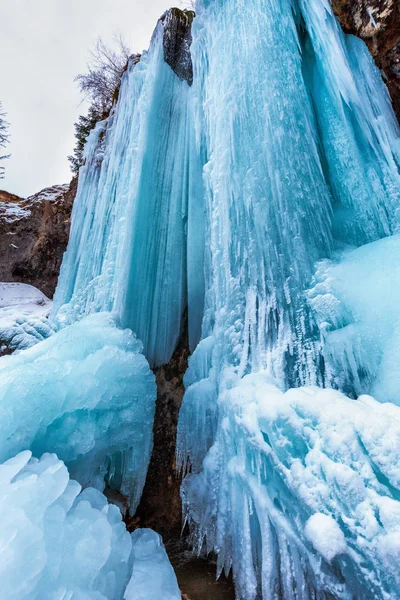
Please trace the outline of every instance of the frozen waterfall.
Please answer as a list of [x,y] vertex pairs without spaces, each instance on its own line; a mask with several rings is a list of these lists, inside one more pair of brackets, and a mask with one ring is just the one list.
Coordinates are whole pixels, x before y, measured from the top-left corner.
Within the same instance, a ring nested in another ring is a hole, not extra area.
[[[151,368],[169,363],[187,319],[191,354],[178,430],[177,463],[184,476],[182,487],[183,512],[196,551],[217,553],[217,573],[233,571],[238,600],[400,600],[400,377],[398,373],[400,329],[399,209],[400,205],[400,134],[385,85],[363,42],[341,32],[328,0],[197,0],[196,13],[169,10],[158,23],[148,52],[128,63],[112,113],[91,132],[85,151],[85,163],[80,172],[69,246],[65,255],[51,317],[51,337],[18,354],[0,360],[0,461],[23,451],[56,452],[82,486],[119,489],[129,499],[132,514],[139,502],[150,458],[156,391]],[[156,553],[171,600],[175,600],[176,582],[158,538],[147,532],[137,535],[143,561],[126,588],[132,559],[129,534],[118,532],[129,541],[117,578],[118,597],[140,597]],[[115,529],[112,511],[93,489],[83,493],[82,509],[92,519],[100,510],[106,530]],[[39,479],[50,457],[22,465],[13,462],[19,480],[32,471]],[[65,520],[79,500],[59,498]],[[93,591],[106,589],[108,561]],[[171,22],[179,19],[181,40],[171,40]]]

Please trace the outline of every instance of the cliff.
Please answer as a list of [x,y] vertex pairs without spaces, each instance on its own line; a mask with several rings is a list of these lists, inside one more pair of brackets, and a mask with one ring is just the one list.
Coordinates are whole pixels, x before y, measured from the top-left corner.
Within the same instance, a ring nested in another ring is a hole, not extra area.
[[57,282],[63,254],[66,248],[68,241],[72,208],[77,186],[77,178],[74,178],[70,185],[58,185],[47,188],[36,194],[25,199],[0,190],[0,281],[7,282],[23,282],[37,287],[49,297],[53,296]]

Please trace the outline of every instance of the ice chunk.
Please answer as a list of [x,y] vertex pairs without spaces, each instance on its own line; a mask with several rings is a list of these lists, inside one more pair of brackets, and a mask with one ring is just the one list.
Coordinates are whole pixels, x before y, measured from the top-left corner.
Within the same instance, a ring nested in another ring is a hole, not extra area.
[[150,530],[137,530],[132,536],[128,533],[118,508],[108,504],[106,498],[97,490],[89,488],[82,492],[79,483],[69,479],[67,468],[54,454],[44,454],[40,460],[33,458],[28,450],[0,465],[0,597],[5,600],[52,600],[58,598],[77,600],[181,600],[175,576],[159,536]]
[[218,399],[220,414],[215,442],[204,459],[200,473],[188,475],[182,487],[184,513],[193,528],[199,551],[203,544],[218,552],[218,571],[233,569],[238,595],[249,600],[260,598],[328,598],[383,600],[400,598],[399,554],[400,494],[400,408],[389,403],[383,405],[367,395],[353,401],[336,391],[313,388],[292,389],[285,393],[276,388],[267,376],[261,373],[246,376],[232,387],[232,378]]
[[[121,599],[130,574],[132,545],[131,538],[116,507],[107,504],[106,499],[95,490],[88,490],[80,496],[80,486],[70,479],[66,466],[52,454],[46,454],[39,460],[32,458],[30,452],[26,451],[0,466],[0,544],[2,560],[0,561],[1,597],[16,600],[46,600],[52,598],[84,598],[117,600]],[[95,496],[96,502],[91,503],[91,495]]]
[[181,600],[181,596],[175,574],[169,560],[161,538],[158,534],[149,529],[139,529],[132,534],[133,550],[133,566],[131,579],[125,593],[124,600]]
[[23,449],[29,448],[38,456],[47,451],[54,451],[67,465],[73,476],[84,486],[104,487],[104,481],[129,497],[132,511],[136,508],[144,484],[152,446],[152,431],[156,393],[154,377],[142,352],[142,345],[130,331],[118,329],[111,314],[99,314],[90,316],[78,323],[62,330],[48,339],[16,355],[3,357],[0,361],[0,460],[4,461]]

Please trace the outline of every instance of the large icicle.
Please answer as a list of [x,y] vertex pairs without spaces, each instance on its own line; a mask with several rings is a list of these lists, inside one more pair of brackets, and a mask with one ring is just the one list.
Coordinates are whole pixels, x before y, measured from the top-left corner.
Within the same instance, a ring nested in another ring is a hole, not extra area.
[[[183,483],[184,514],[192,526],[196,548],[217,551],[220,570],[233,568],[238,597],[244,600],[361,598],[388,600],[399,598],[396,565],[400,557],[397,543],[399,486],[396,462],[400,453],[400,421],[397,407],[367,399],[353,401],[336,392],[307,388],[283,393],[278,390],[302,383],[324,385],[339,379],[329,355],[327,339],[316,330],[316,323],[323,329],[324,314],[318,305],[318,292],[305,292],[312,282],[315,258],[329,259],[345,245],[360,246],[396,232],[399,201],[399,135],[385,87],[363,44],[354,38],[344,37],[326,0],[295,1],[285,0],[198,0],[193,42],[194,86],[199,151],[205,156],[206,220],[206,303],[202,339],[192,357],[185,381],[187,389],[180,416],[178,438],[178,464],[191,472]],[[342,389],[349,390],[354,382],[341,379]],[[346,308],[348,318],[354,311],[354,303]]]
[[[71,239],[64,259],[53,314],[61,324],[71,322],[92,311],[111,310],[118,312],[123,325],[131,328],[143,342],[146,356],[153,365],[165,364],[170,359],[179,337],[183,312],[189,299],[193,309],[189,313],[190,339],[194,348],[200,336],[204,290],[203,279],[203,198],[200,160],[195,151],[193,121],[188,100],[190,88],[186,80],[178,77],[164,59],[168,48],[165,40],[174,15],[173,11],[164,16],[157,26],[149,52],[138,62],[132,59],[121,85],[118,102],[109,119],[99,125],[91,135],[86,150],[86,165],[81,169],[78,193],[74,207]],[[178,18],[186,19],[187,29],[193,14],[179,12]]]

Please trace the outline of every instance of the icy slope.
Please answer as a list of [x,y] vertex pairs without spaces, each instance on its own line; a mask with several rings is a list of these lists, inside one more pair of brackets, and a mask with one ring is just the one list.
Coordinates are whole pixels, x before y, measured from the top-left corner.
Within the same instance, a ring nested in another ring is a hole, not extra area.
[[91,315],[81,322],[66,328],[37,345],[16,355],[3,357],[0,362],[0,460],[4,461],[23,450],[30,449],[38,456],[47,451],[54,452],[66,463],[73,476],[82,485],[91,485],[103,489],[105,481],[129,497],[131,512],[135,511],[144,484],[152,446],[152,425],[154,416],[156,392],[154,377],[141,351],[143,347],[130,330],[119,330],[110,314]]
[[371,393],[382,402],[390,401],[400,405],[400,381],[398,363],[398,350],[400,343],[400,268],[399,264],[400,248],[400,237],[396,235],[364,246],[356,250],[348,249],[337,254],[332,261],[325,260],[318,264],[314,284],[309,293],[310,303],[317,317],[323,339],[327,373],[333,386],[348,390],[352,394]]
[[[10,600],[48,600],[52,599],[89,600],[181,600],[175,576],[159,536],[150,530],[137,530],[132,536],[127,532],[117,507],[107,504],[106,498],[94,488],[81,492],[80,484],[70,479],[65,465],[53,454],[44,454],[40,460],[31,457],[31,453],[26,451],[0,465],[0,577],[1,581],[0,598]],[[152,585],[143,586],[143,578]]]

